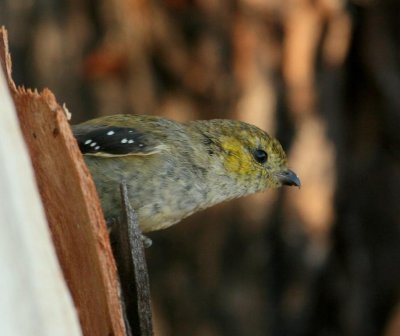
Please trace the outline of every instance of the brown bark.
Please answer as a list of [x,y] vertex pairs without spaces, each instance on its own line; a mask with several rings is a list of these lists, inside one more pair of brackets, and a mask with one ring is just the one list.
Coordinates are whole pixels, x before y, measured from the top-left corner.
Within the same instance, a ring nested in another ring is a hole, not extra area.
[[119,298],[119,288],[114,261],[107,232],[95,187],[80,153],[67,120],[65,109],[59,106],[52,92],[46,89],[41,93],[15,86],[11,77],[11,65],[7,42],[7,34],[4,28],[0,30],[0,48],[2,61],[16,107],[21,128],[29,151],[37,182],[59,260],[78,312],[84,335],[125,335],[125,331]]
[[64,0],[62,6],[39,2],[35,11],[9,4],[0,15],[13,33],[14,61],[18,60],[19,79],[26,84],[30,79],[35,86],[48,85],[73,108],[75,123],[97,115],[117,113],[152,113],[180,120],[215,118],[236,118],[255,123],[278,137],[289,154],[288,162],[302,180],[302,188],[272,191],[209,209],[164,232],[150,233],[155,244],[147,251],[156,331],[157,335],[346,335],[376,336],[385,331],[399,334],[395,310],[399,304],[400,262],[398,203],[400,194],[399,160],[400,88],[399,0],[369,1],[311,0],[255,1],[169,0],[165,1],[118,0],[86,1]]

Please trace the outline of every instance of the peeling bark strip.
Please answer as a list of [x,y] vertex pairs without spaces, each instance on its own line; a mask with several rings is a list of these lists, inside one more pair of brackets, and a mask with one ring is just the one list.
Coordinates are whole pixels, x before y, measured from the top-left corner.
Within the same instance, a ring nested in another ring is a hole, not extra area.
[[121,199],[123,206],[122,221],[112,229],[112,240],[114,253],[116,260],[122,289],[127,329],[130,329],[128,335],[132,335],[153,336],[152,318],[149,281],[142,239],[142,235],[138,223],[136,214],[132,208],[129,201],[127,187],[125,183],[121,183]]
[[82,336],[76,310],[74,306],[58,261],[45,216],[30,160],[19,125],[15,109],[5,75],[0,67],[0,271],[0,335],[7,336],[39,335],[44,336]]
[[125,330],[119,294],[119,286],[107,230],[94,185],[72,133],[64,109],[60,107],[51,91],[46,89],[41,93],[16,87],[11,77],[11,60],[8,52],[7,33],[5,29],[0,28],[0,55],[1,63],[6,73],[10,91],[13,97],[22,131],[31,159],[37,183],[59,261],[78,312],[83,334],[96,336],[125,335]]

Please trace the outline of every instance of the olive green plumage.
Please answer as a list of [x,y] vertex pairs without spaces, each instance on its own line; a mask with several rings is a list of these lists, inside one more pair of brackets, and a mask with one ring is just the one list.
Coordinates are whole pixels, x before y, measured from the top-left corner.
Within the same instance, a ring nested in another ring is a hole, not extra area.
[[126,180],[129,190],[130,200],[139,217],[139,224],[143,232],[152,231],[168,227],[195,212],[224,201],[283,185],[300,185],[300,181],[294,173],[287,168],[286,156],[279,142],[257,127],[239,121],[223,120],[194,121],[184,124],[154,116],[134,115],[114,115],[95,119],[73,126],[73,130],[96,185],[102,204],[106,218],[118,217],[120,213],[120,200],[119,185],[122,180]]

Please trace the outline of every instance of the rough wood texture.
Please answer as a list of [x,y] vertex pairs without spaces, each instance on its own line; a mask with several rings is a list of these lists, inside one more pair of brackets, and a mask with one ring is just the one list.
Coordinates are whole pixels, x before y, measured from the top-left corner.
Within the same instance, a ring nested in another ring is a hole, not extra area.
[[35,181],[34,174],[31,166],[28,152],[23,139],[5,77],[0,68],[0,213],[0,336],[22,336],[26,335],[41,336],[77,336],[81,335],[78,318],[60,268],[57,259]]
[[11,92],[13,96],[24,138],[29,150],[37,182],[59,260],[66,280],[79,314],[81,325],[84,335],[106,336],[115,335],[125,335],[125,330],[119,297],[119,286],[107,231],[93,182],[85,165],[69,126],[65,111],[58,105],[54,96],[50,91],[45,89],[41,94],[20,88],[16,88],[10,76],[11,72],[10,58],[8,54],[6,33],[3,28],[0,32],[0,46],[2,65],[6,67]]
[[114,113],[153,113],[181,121],[211,118],[236,118],[253,123],[277,136],[290,156],[288,162],[301,178],[302,189],[287,188],[251,196],[204,211],[167,230],[151,233],[154,244],[146,253],[151,280],[155,335],[312,335],[371,336],[382,335],[390,323],[391,336],[400,334],[400,324],[393,324],[400,301],[400,215],[400,131],[400,0],[366,1],[320,0],[168,1],[119,0],[87,1],[65,0],[61,1],[36,1],[34,6],[16,6],[17,1],[2,1],[0,20],[12,30],[13,61],[21,72],[13,76],[22,83],[32,81],[37,86],[47,85],[72,108],[76,122]]
[[126,183],[121,183],[121,200],[123,204],[123,210],[122,219],[111,231],[112,242],[114,254],[116,259],[120,278],[125,309],[126,323],[129,336],[130,336],[132,331],[134,335],[149,336],[154,335],[152,321],[151,302],[149,280],[141,232],[139,226],[136,214],[129,202],[128,191]]

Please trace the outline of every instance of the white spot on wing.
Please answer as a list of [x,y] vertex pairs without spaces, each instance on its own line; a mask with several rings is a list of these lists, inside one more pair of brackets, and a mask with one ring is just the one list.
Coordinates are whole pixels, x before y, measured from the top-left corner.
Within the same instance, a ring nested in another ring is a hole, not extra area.
[[127,142],[130,144],[134,143],[134,140],[131,139]]
[[109,135],[110,136],[115,134],[116,133],[112,130],[111,129],[108,133],[107,131],[107,135]]
[[93,149],[98,150],[100,149],[100,146],[97,146]]
[[126,143],[129,141],[127,140],[129,139],[125,138],[121,140],[121,143]]
[[91,143],[92,141],[93,140],[89,139],[87,140],[86,140],[84,144],[87,145]]
[[97,145],[97,144],[98,143],[94,142],[90,144],[90,147],[93,147]]

